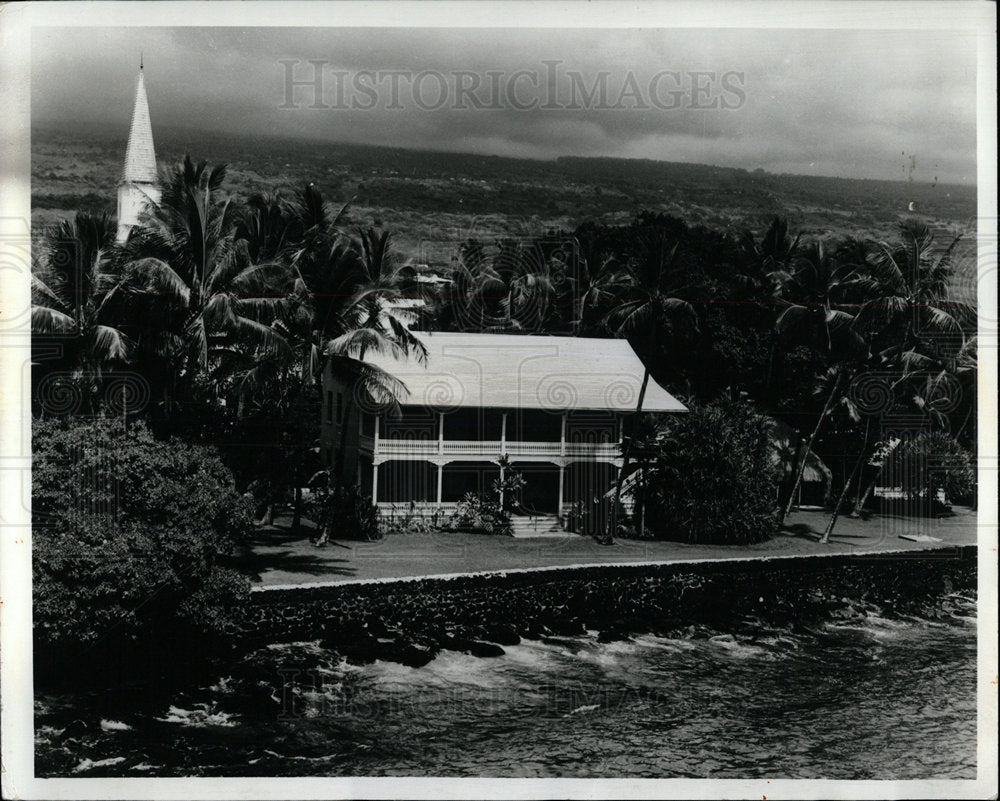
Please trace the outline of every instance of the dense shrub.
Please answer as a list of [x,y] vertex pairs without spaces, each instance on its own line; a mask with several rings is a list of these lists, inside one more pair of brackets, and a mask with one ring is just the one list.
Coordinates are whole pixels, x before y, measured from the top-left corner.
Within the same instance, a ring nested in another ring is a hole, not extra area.
[[429,517],[414,510],[411,510],[405,514],[396,516],[380,517],[378,522],[379,530],[382,536],[389,535],[429,535],[439,528],[439,516],[437,512]]
[[468,492],[459,502],[455,510],[446,523],[447,528],[453,530],[482,532],[488,534],[508,535],[511,531],[510,514],[502,509],[497,500],[476,493]]
[[307,515],[315,520],[322,533],[319,542],[325,542],[327,538],[373,541],[381,538],[382,534],[379,524],[378,511],[367,494],[361,493],[357,486],[352,485],[331,490],[322,487],[315,490],[307,509]]
[[512,531],[511,515],[518,505],[521,491],[526,483],[522,474],[510,469],[508,460],[504,457],[500,463],[504,471],[503,479],[494,480],[488,492],[480,494],[470,492],[466,493],[447,522],[446,527],[453,530],[477,531],[493,535],[510,535]]
[[212,448],[172,440],[156,441],[143,423],[99,418],[85,421],[70,419],[33,422],[33,483],[32,487],[34,622],[39,646],[78,646],[101,640],[133,640],[169,629],[212,634],[224,628],[232,612],[246,599],[249,588],[246,578],[219,565],[219,559],[250,533],[252,522],[248,500],[236,492],[232,477]]
[[938,432],[925,432],[903,442],[893,450],[885,466],[882,483],[900,487],[911,500],[934,501],[939,490],[943,491],[947,501],[965,505],[973,505],[976,489],[976,474],[970,454],[949,435]]
[[656,537],[693,543],[747,544],[766,540],[777,528],[776,500],[779,474],[769,458],[769,430],[766,420],[741,404],[730,403],[719,406],[692,406],[687,414],[673,415],[646,445],[651,451],[651,461],[639,489],[644,506],[646,531]]

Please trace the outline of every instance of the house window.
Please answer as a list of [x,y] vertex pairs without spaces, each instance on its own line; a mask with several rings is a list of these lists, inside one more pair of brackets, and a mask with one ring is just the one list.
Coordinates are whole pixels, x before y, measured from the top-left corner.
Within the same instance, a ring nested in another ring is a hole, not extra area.
[[327,391],[326,396],[326,419],[328,423],[333,421],[333,391]]

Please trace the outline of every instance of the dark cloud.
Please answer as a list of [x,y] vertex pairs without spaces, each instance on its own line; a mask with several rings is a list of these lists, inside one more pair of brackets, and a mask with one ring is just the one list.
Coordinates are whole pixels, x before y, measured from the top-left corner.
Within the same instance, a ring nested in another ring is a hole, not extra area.
[[[634,30],[190,28],[79,29],[34,29],[32,109],[36,122],[105,122],[127,128],[139,50],[144,53],[153,124],[241,132],[547,158],[562,155],[606,155],[702,162],[783,171],[863,177],[902,178],[916,156],[915,180],[975,181],[975,40],[956,32],[797,30]],[[376,108],[310,109],[311,89],[299,89],[300,108],[284,109],[285,71],[281,59],[298,59],[297,77],[310,75],[309,58],[325,61],[324,99],[333,104],[334,71],[342,71],[348,83],[364,71],[425,71],[425,107],[438,98],[437,72],[447,80],[447,100],[439,109],[420,108],[403,82],[402,110],[392,110],[388,81],[380,84]],[[606,72],[609,107],[628,88],[622,108],[515,108],[517,101],[567,105],[576,73],[578,99],[598,85]],[[468,73],[495,109],[456,108],[456,72]],[[679,83],[660,77],[660,101],[671,88],[686,91],[680,108],[656,108],[650,83],[662,72],[680,73]],[[694,71],[713,94],[738,108],[691,109]],[[488,93],[491,71],[507,81],[521,69],[539,78],[520,77],[515,97]],[[548,62],[557,62],[556,95],[548,94]],[[738,92],[720,87],[726,73]]]

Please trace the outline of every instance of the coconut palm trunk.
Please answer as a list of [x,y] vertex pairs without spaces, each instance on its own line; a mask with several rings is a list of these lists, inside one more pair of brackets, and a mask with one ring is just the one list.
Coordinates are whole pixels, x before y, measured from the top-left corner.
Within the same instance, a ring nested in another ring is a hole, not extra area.
[[336,464],[334,472],[334,489],[338,490],[345,486],[344,473],[346,459],[348,431],[352,405],[349,398],[345,395],[344,411],[341,422],[340,435]]
[[879,468],[870,480],[855,506],[854,510],[852,514],[856,516],[860,516],[862,510],[868,499],[872,493],[878,481],[881,477],[886,465],[893,450],[898,446],[898,442],[891,446],[883,458]]
[[[799,470],[800,466],[806,458],[806,439],[800,436],[794,452],[790,474],[793,482]],[[790,485],[787,479],[782,482],[779,493],[779,507],[784,508],[789,498],[793,497],[791,483]]]
[[841,507],[849,494],[852,484],[858,476],[866,460],[868,443],[870,432],[871,417],[866,420],[865,436],[861,451],[850,475],[846,480],[842,491],[834,507],[831,519],[820,541],[824,544],[828,543],[838,519]]
[[852,513],[853,516],[860,516],[866,503],[874,490],[876,484],[882,473],[881,467],[866,485],[864,490],[858,498]]
[[782,522],[790,513],[795,503],[795,498],[801,482],[808,459],[808,454],[811,450],[825,418],[836,399],[837,394],[840,387],[843,375],[839,373],[817,422],[808,440],[805,452],[800,462],[782,518]]
[[292,530],[295,534],[300,530],[302,513],[302,488],[298,486],[294,487],[293,502],[293,511]]
[[604,541],[607,545],[612,543],[617,529],[618,516],[621,505],[621,496],[624,480],[629,463],[633,443],[638,433],[639,420],[650,376],[650,372],[647,367],[644,372],[644,376],[640,390],[633,422],[631,435],[627,441],[623,453],[622,465],[617,477],[613,508],[610,517],[610,526]]

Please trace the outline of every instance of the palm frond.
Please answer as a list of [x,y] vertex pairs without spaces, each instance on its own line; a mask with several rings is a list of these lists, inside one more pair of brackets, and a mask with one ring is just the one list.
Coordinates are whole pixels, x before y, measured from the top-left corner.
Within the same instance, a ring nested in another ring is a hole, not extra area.
[[942,308],[928,305],[921,305],[916,308],[920,331],[928,333],[942,333],[960,336],[964,338],[964,333],[962,327],[954,316]]
[[342,355],[360,359],[370,352],[382,354],[388,354],[397,357],[403,355],[401,347],[377,328],[362,327],[349,330],[328,342],[325,349],[326,355]]
[[902,295],[908,294],[910,284],[903,270],[899,265],[895,256],[889,246],[883,242],[877,242],[874,255],[867,265],[867,271],[887,287]]
[[233,328],[240,341],[255,347],[261,352],[275,354],[287,360],[291,358],[292,351],[288,343],[278,330],[273,327],[245,317],[237,316]]
[[44,334],[54,333],[59,334],[76,332],[77,324],[73,317],[54,308],[32,304],[31,311],[31,327],[33,333]]
[[132,346],[129,339],[118,329],[105,325],[97,325],[93,330],[92,336],[93,338],[91,350],[95,357],[102,362],[118,360],[128,361]]
[[403,382],[390,373],[372,364],[337,353],[331,353],[326,355],[332,373],[346,383],[356,385],[369,394],[377,405],[385,407],[390,411],[398,411],[399,399],[410,395],[409,390]]
[[31,277],[31,290],[33,299],[40,300],[44,300],[61,307],[66,308],[65,302],[56,291],[51,288],[42,277],[33,273]]
[[909,305],[905,297],[895,296],[887,296],[875,298],[863,303],[856,317],[854,325],[861,332],[878,332],[890,325],[909,310]]
[[157,258],[143,258],[132,262],[127,265],[127,271],[132,275],[145,279],[146,283],[145,291],[150,291],[159,294],[167,294],[186,305],[190,302],[191,288],[169,264]]

